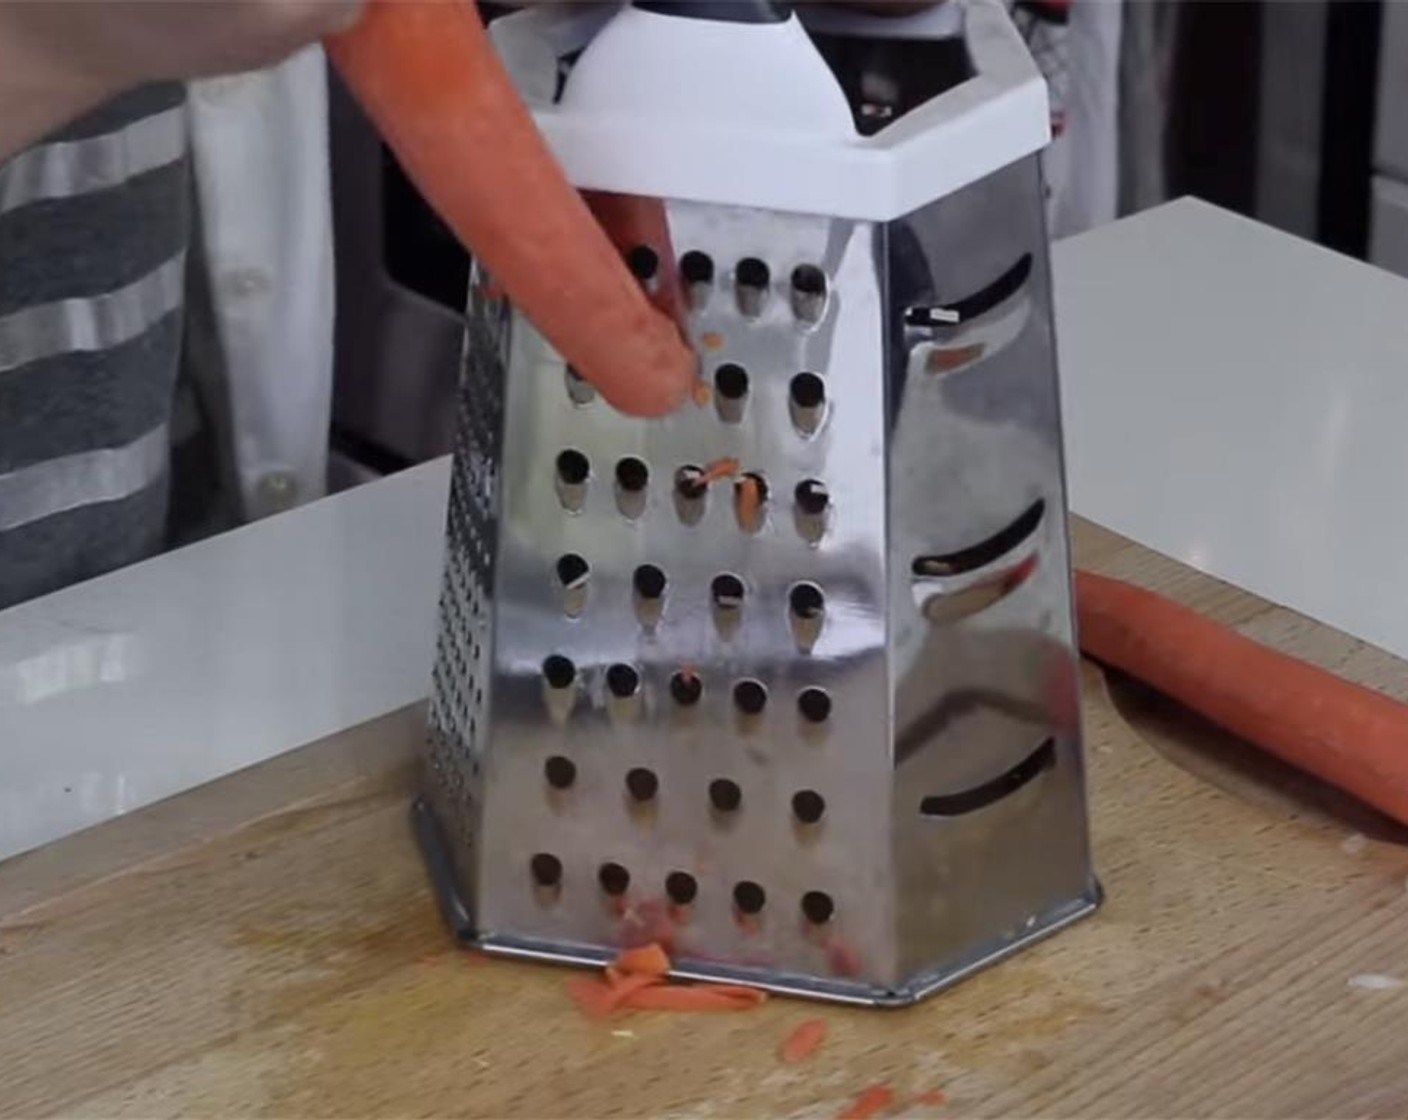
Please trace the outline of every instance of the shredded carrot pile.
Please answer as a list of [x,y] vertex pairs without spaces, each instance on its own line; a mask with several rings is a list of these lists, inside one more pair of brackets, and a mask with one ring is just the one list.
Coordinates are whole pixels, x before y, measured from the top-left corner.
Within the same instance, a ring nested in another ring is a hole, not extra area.
[[799,1024],[783,1043],[779,1053],[781,1060],[787,1063],[801,1062],[812,1055],[826,1039],[828,1032],[828,1024],[822,1019],[810,1019]]
[[588,1017],[599,1020],[624,1009],[717,1012],[746,1010],[765,1002],[766,993],[758,989],[737,985],[713,984],[671,984],[668,980],[670,961],[663,948],[655,944],[624,950],[604,971],[603,977],[575,977],[567,983],[568,993]]
[[895,1101],[895,1092],[887,1085],[874,1085],[861,1092],[848,1108],[838,1116],[838,1120],[870,1120],[891,1107]]

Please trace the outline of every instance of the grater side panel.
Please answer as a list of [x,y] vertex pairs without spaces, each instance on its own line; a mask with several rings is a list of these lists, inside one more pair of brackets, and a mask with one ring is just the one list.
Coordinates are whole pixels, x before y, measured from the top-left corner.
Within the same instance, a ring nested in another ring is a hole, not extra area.
[[[749,388],[737,416],[719,398],[657,421],[625,417],[570,386],[560,360],[525,322],[515,321],[506,413],[494,676],[494,733],[486,770],[481,927],[486,937],[548,946],[565,955],[671,933],[680,962],[764,978],[830,978],[883,989],[895,980],[888,815],[890,797],[883,486],[882,297],[874,227],[828,219],[673,202],[663,204],[674,252],[706,251],[718,268],[708,303],[689,317],[708,381],[728,362],[745,367]],[[755,533],[740,528],[730,478],[710,486],[697,524],[682,519],[673,486],[675,470],[731,457],[767,480],[766,518]],[[824,316],[814,327],[800,326],[789,305],[789,273],[801,263],[818,264],[831,278]],[[809,652],[800,651],[789,621],[790,588],[808,581],[825,590],[824,623]],[[799,433],[792,414],[790,380],[804,370],[824,378],[826,415],[814,434]],[[793,489],[811,477],[825,480],[833,500],[820,540],[810,541],[797,523]],[[766,260],[772,274],[759,316],[745,321],[729,285],[740,260]],[[566,511],[554,464],[564,449],[580,452],[591,464],[579,511]],[[632,574],[642,563],[658,566],[669,580],[657,622],[642,623]],[[591,573],[576,618],[565,612],[554,566],[568,554],[586,559]],[[570,659],[578,681],[568,715],[553,707],[541,668],[551,655]],[[719,625],[711,585],[721,573],[739,577],[746,593],[736,630]],[[650,471],[643,500],[628,516],[619,505],[615,464],[638,458]],[[805,688],[824,688],[833,706],[823,728],[812,727],[798,714],[797,695]],[[768,706],[757,719],[739,714],[732,689],[749,678],[767,686]],[[684,666],[698,675],[705,689],[699,703],[685,710],[672,696],[669,679]],[[804,920],[799,903],[808,891],[823,891],[835,902],[835,917],[819,926]],[[608,674],[612,665],[629,665],[640,674],[640,693],[624,700],[611,694]],[[528,873],[535,854],[549,854],[561,864],[561,884],[545,890]],[[814,826],[797,821],[792,799],[804,790],[821,794],[826,812]],[[763,887],[767,903],[757,916],[739,915],[734,891],[747,882]],[[692,875],[698,894],[689,906],[672,905],[664,888],[669,875]],[[631,798],[624,776],[647,768],[659,783],[647,805]],[[742,808],[722,813],[710,802],[712,781],[736,782]],[[620,897],[604,892],[598,875],[607,862],[627,869],[631,886]],[[570,760],[574,782],[559,790],[544,778],[553,758]]]
[[464,897],[473,901],[481,814],[482,763],[489,732],[492,697],[490,673],[493,632],[492,608],[498,534],[497,515],[506,364],[511,324],[506,303],[490,296],[487,279],[476,265],[472,277],[457,399],[457,419],[426,756],[428,793],[447,838]]
[[[1089,861],[1054,341],[1039,166],[1034,156],[896,223],[888,230],[894,303],[889,471],[892,658],[895,691],[896,763],[893,810],[902,972],[930,975],[997,951],[1090,901],[1094,887]],[[959,324],[918,329],[900,320],[911,305],[962,309]]]

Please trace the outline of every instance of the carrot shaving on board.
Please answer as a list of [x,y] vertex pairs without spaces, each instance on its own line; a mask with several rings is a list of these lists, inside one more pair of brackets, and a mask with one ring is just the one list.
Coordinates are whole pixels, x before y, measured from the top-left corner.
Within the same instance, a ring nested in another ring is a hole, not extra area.
[[919,1094],[915,1096],[913,1103],[926,1106],[941,1106],[947,1102],[947,1095],[941,1090],[930,1090]]
[[725,1012],[747,1010],[764,1002],[768,995],[762,990],[740,985],[714,984],[673,985],[668,982],[670,960],[664,948],[657,943],[625,949],[605,969],[602,977],[574,977],[566,983],[568,994],[588,1018],[603,1019],[623,1009],[707,1012]]
[[895,1092],[886,1085],[874,1085],[862,1091],[846,1110],[839,1114],[837,1120],[870,1120],[891,1107],[895,1100]]
[[796,1063],[804,1060],[812,1055],[826,1039],[829,1029],[825,1020],[811,1019],[800,1023],[783,1042],[779,1052],[782,1061],[789,1063]]

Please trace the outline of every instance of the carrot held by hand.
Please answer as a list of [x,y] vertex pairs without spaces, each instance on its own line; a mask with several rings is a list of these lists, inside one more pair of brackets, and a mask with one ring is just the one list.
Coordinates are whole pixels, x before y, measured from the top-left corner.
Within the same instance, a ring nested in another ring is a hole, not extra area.
[[326,41],[329,57],[427,200],[509,296],[578,373],[621,411],[649,417],[668,413],[688,399],[696,381],[696,361],[669,317],[655,309],[554,159],[491,44],[471,0],[372,0],[357,26]]
[[1408,705],[1257,643],[1159,595],[1122,582],[1081,571],[1074,576],[1081,649],[1094,659],[1130,674],[1225,729],[1366,802],[1399,821],[1408,825]]

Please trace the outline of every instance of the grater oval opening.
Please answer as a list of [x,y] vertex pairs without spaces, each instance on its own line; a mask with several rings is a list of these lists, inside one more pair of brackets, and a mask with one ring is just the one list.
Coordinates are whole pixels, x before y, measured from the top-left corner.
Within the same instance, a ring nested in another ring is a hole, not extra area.
[[625,778],[625,784],[628,792],[633,799],[640,802],[645,802],[654,799],[658,792],[659,786],[659,779],[653,771],[646,768],[638,767],[629,770]]
[[809,724],[820,724],[826,722],[831,715],[832,703],[830,696],[825,690],[817,687],[811,687],[803,690],[798,696],[797,703],[799,713]]
[[743,715],[755,716],[761,714],[767,705],[768,696],[766,687],[759,681],[749,678],[736,683],[733,690],[734,704]]
[[590,576],[590,567],[587,561],[580,555],[573,553],[561,555],[556,563],[556,573],[559,582],[566,591],[585,585]]
[[829,506],[829,493],[824,483],[815,479],[807,479],[799,483],[795,489],[794,497],[799,510],[807,515],[816,516],[824,513]]
[[820,821],[825,812],[826,806],[824,798],[814,790],[802,790],[793,795],[792,802],[793,813],[799,821],[805,824],[814,824]]
[[585,454],[575,449],[565,449],[558,454],[556,462],[557,476],[564,485],[579,486],[586,482],[590,473],[590,462]]
[[742,366],[735,363],[726,363],[718,367],[715,373],[715,386],[720,397],[732,401],[741,401],[748,393],[750,380],[747,372]]
[[628,699],[636,695],[640,688],[640,674],[633,666],[623,663],[619,663],[609,666],[606,675],[606,681],[607,687],[611,694],[619,699]]
[[542,664],[542,674],[545,681],[550,688],[557,689],[565,689],[571,686],[575,681],[577,672],[575,664],[567,657],[556,654],[548,656]]
[[665,886],[667,897],[675,904],[679,906],[686,906],[692,904],[698,893],[698,884],[694,876],[686,872],[680,871],[673,871],[666,877]]
[[750,257],[739,261],[735,270],[735,297],[738,309],[745,318],[756,318],[762,313],[771,277],[769,268],[761,259]]
[[807,921],[815,925],[822,925],[828,923],[834,915],[835,905],[830,895],[825,892],[815,890],[806,892],[801,898],[801,910]]
[[628,869],[616,862],[606,862],[601,865],[598,874],[598,881],[603,891],[609,895],[620,896],[628,890],[631,878]]
[[689,707],[698,703],[702,697],[703,685],[701,678],[693,670],[684,669],[676,672],[672,675],[669,686],[671,695],[675,702],[684,707]]
[[587,404],[594,400],[596,396],[595,388],[588,382],[571,366],[566,366],[565,371],[565,384],[569,398],[574,404],[581,405]]
[[532,856],[530,862],[530,873],[535,883],[541,887],[555,887],[560,884],[563,873],[563,867],[560,859],[554,855],[543,851]]
[[640,281],[647,282],[655,278],[659,270],[659,256],[651,246],[642,244],[633,247],[626,253],[626,263],[632,274]]
[[633,586],[637,595],[646,600],[656,600],[662,597],[667,585],[667,578],[665,572],[657,566],[650,564],[644,564],[637,567],[633,574]]
[[825,599],[823,592],[815,583],[802,582],[794,585],[789,592],[789,604],[792,615],[796,618],[806,620],[816,619],[824,613]]
[[736,884],[733,891],[734,903],[738,911],[742,914],[751,916],[760,913],[766,905],[766,891],[756,882],[744,880]]
[[805,323],[814,324],[822,318],[825,308],[827,296],[827,277],[822,269],[812,264],[802,264],[795,267],[791,274],[790,302],[794,315]]
[[719,778],[710,782],[708,791],[710,801],[714,809],[726,813],[736,812],[740,807],[742,799],[741,787],[731,779]]
[[734,574],[724,573],[715,577],[711,583],[711,596],[715,607],[720,610],[736,611],[742,607],[745,596],[745,588],[742,580]]
[[685,525],[696,525],[705,513],[708,483],[704,470],[697,465],[688,464],[677,468],[674,477],[674,503],[678,517]]
[[817,375],[810,372],[800,372],[792,378],[789,387],[789,393],[792,404],[799,410],[815,410],[824,405],[826,397],[825,382]]
[[679,262],[680,273],[685,282],[691,285],[700,284],[710,284],[714,281],[715,267],[712,258],[702,251],[690,250],[683,254]]
[[544,768],[545,778],[549,785],[558,790],[565,790],[573,786],[577,777],[577,767],[571,760],[563,756],[552,756],[545,761]]
[[748,533],[757,533],[764,523],[769,489],[766,479],[761,473],[749,471],[743,474],[734,484],[734,495],[735,517],[741,531]]
[[618,486],[627,493],[639,493],[647,487],[649,479],[649,468],[643,460],[633,456],[621,458],[616,464],[615,473]]

